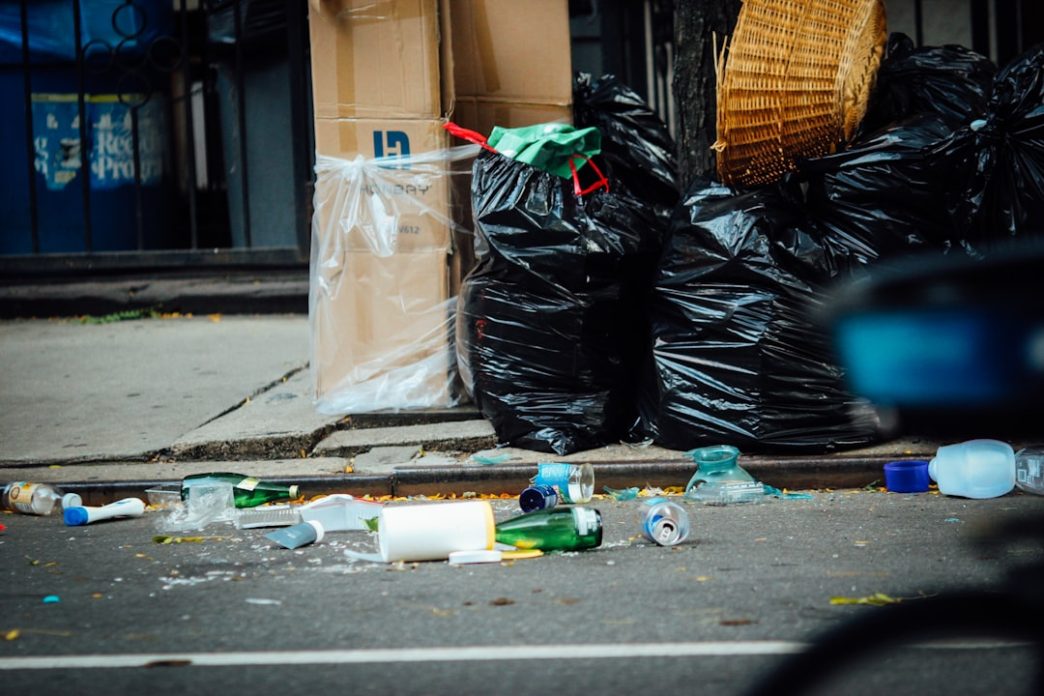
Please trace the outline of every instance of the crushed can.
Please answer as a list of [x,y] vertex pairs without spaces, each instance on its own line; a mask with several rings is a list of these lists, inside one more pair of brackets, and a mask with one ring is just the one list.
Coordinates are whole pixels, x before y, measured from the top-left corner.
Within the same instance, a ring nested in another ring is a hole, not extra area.
[[648,539],[661,546],[671,546],[679,544],[688,537],[690,530],[690,524],[688,513],[681,505],[663,498],[654,498],[644,502],[641,508],[641,527],[643,535]]

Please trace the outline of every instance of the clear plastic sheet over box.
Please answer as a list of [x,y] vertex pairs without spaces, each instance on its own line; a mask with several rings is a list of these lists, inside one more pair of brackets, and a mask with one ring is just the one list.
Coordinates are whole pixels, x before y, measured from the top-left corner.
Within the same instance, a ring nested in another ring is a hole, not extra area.
[[317,155],[310,270],[310,361],[315,403],[321,414],[340,414],[453,406],[461,399],[453,346],[456,280],[467,270],[460,257],[467,257],[471,241],[468,218],[471,165],[478,146],[439,149],[406,157],[340,159]]

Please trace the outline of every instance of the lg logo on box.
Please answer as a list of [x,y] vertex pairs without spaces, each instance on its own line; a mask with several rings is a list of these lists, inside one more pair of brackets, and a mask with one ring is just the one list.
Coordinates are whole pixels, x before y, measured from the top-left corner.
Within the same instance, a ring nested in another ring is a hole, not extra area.
[[409,138],[405,132],[388,130],[390,131],[374,131],[373,136],[374,154],[376,158],[392,157],[407,158],[410,156],[410,149]]

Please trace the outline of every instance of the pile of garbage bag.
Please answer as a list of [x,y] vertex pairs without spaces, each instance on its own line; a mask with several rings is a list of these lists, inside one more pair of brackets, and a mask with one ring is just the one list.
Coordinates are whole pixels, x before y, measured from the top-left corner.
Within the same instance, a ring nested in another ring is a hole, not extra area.
[[604,140],[597,161],[609,186],[582,197],[572,183],[495,153],[485,153],[475,164],[472,192],[478,265],[464,284],[458,311],[458,355],[477,405],[492,422],[502,443],[566,453],[640,435],[677,450],[727,442],[750,449],[821,451],[869,444],[883,435],[874,407],[851,392],[817,308],[831,288],[912,253],[983,257],[997,240],[1036,233],[1044,223],[1044,48],[1033,49],[999,71],[988,59],[960,46],[914,47],[908,36],[893,34],[864,120],[855,137],[832,154],[804,162],[778,182],[750,190],[733,190],[712,181],[698,181],[678,200],[670,136],[654,113],[614,78],[577,77],[577,126],[596,126]]

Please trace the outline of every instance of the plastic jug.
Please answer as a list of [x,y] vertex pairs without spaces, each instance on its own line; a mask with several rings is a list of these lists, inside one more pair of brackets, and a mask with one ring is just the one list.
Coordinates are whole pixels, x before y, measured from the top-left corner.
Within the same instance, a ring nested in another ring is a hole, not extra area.
[[1005,442],[987,439],[979,439],[940,447],[929,465],[929,475],[936,482],[941,494],[980,499],[1002,496],[1012,491],[1015,485],[1015,457],[1013,448]]

